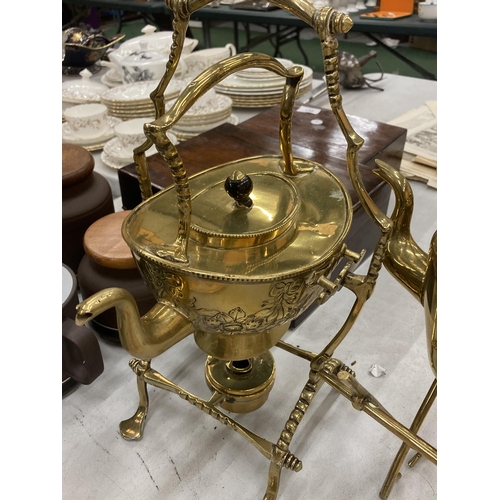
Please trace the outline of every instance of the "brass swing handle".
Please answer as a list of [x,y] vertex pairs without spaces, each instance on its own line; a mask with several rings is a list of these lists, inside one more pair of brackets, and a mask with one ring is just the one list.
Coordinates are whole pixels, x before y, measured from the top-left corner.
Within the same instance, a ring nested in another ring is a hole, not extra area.
[[295,99],[303,73],[303,68],[299,66],[293,66],[287,69],[273,57],[258,53],[244,53],[233,56],[213,65],[192,80],[176,100],[172,107],[164,114],[144,127],[146,137],[151,140],[159,152],[169,162],[162,152],[170,149],[170,141],[166,135],[167,131],[171,129],[194,104],[201,97],[208,91],[228,76],[244,69],[257,67],[267,69],[282,77],[286,78],[281,105],[280,118],[280,147],[283,157],[284,164],[283,168],[285,173],[292,175],[297,173],[292,164],[291,141],[291,120]]
[[[325,55],[325,70],[327,78],[329,96],[333,107],[337,107],[341,104],[340,88],[338,81],[338,56],[335,35],[339,33],[347,33],[353,24],[349,16],[328,7],[317,9],[307,0],[270,0],[278,7],[288,11],[315,29],[319,36],[322,44],[326,43],[329,47],[326,54],[324,46],[323,51]],[[193,13],[209,4],[211,0],[165,0],[165,4],[172,12],[172,20],[173,32],[169,58],[165,72],[157,87],[150,96],[155,108],[155,114],[156,120],[165,114],[164,93],[175,73],[180,59],[190,19]],[[137,166],[137,170],[142,199],[144,200],[152,196],[152,187],[146,160],[145,153],[153,145],[149,137],[143,144],[134,150],[134,160]]]
[[279,133],[281,150],[283,158],[280,164],[285,174],[290,175],[295,175],[302,170],[294,166],[291,145],[291,120],[295,99],[303,73],[303,68],[299,66],[293,66],[287,69],[273,57],[264,54],[254,53],[245,53],[230,57],[210,67],[191,81],[167,112],[152,122],[144,125],[144,131],[148,141],[155,145],[158,152],[165,160],[171,171],[177,192],[178,214],[178,227],[177,238],[173,244],[157,249],[156,253],[160,257],[180,263],[188,264],[187,249],[191,219],[191,194],[186,170],[176,148],[168,137],[167,133],[194,104],[197,100],[218,83],[231,74],[244,69],[258,67],[267,69],[286,79],[283,91],[283,96],[281,104]]

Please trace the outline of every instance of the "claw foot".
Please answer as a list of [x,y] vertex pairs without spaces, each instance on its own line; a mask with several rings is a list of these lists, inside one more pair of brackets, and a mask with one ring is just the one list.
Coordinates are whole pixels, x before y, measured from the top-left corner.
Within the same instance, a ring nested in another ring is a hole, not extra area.
[[132,417],[121,422],[120,423],[120,433],[123,438],[127,440],[138,440],[142,438],[145,422],[147,411],[146,407],[140,406]]

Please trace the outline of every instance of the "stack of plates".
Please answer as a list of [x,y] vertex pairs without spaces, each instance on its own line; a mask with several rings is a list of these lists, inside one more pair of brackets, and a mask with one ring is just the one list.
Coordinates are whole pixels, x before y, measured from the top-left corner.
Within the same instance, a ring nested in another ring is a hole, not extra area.
[[[159,80],[147,81],[136,82],[115,87],[109,89],[101,95],[101,102],[107,106],[109,115],[125,119],[131,119],[141,117],[150,117],[155,118],[155,110],[153,102],[150,97],[151,92],[158,86]],[[180,92],[184,84],[181,80],[174,79],[169,84],[164,94],[165,99],[171,99],[177,96]]]
[[[179,140],[185,140],[212,129],[227,122],[237,125],[238,121],[237,117],[232,114],[232,99],[226,96],[217,94],[214,92],[208,94],[206,99],[197,101],[179,120],[172,128],[172,132],[176,135]],[[166,102],[166,110],[174,104],[175,100]]]
[[[217,92],[231,97],[234,107],[253,108],[273,106],[281,102],[285,78],[279,76],[274,73],[262,68],[249,68],[229,76],[215,86]],[[313,70],[306,66],[300,65],[304,70],[303,78],[300,84],[297,99],[312,89]],[[284,60],[280,60],[286,68],[294,64],[290,61]]]

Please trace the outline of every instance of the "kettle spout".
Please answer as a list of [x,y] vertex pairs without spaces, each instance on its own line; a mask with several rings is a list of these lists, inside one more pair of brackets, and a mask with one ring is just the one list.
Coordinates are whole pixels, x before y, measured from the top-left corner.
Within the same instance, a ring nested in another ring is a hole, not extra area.
[[413,208],[413,192],[407,179],[399,172],[384,162],[376,160],[378,168],[373,171],[391,186],[395,195],[395,205],[391,218],[393,225],[384,262],[386,268],[424,307],[428,356],[433,373],[437,378],[437,230],[431,240],[428,254],[415,243],[410,231],[410,225]]
[[120,288],[108,288],[96,293],[77,305],[77,312],[74,321],[81,326],[111,307],[115,307],[120,340],[122,345],[131,356],[145,360],[149,360],[159,355],[190,334],[195,330],[193,324],[170,304],[160,302],[144,315],[140,317],[136,302],[132,295],[127,290]]
[[413,192],[407,179],[398,171],[389,165],[376,159],[377,167],[373,172],[383,179],[392,187],[395,197],[395,206],[391,218],[393,225],[392,234],[388,243],[384,266],[419,302],[423,303],[425,289],[424,285],[428,268],[429,256],[425,251],[420,248],[411,235],[410,226],[413,209]]
[[360,57],[358,60],[360,67],[364,66],[366,63],[373,59],[377,57],[377,53],[375,50],[371,50],[368,54],[365,55]]

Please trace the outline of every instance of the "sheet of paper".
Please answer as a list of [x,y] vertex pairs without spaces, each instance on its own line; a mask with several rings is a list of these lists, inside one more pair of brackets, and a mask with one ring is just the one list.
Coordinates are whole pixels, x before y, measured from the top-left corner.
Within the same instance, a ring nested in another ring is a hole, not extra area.
[[422,157],[437,161],[437,119],[432,120],[434,121],[423,124],[418,128],[409,130],[407,134],[407,139],[404,148],[405,151]]
[[437,101],[426,101],[426,104],[429,108],[433,114],[436,119],[437,117]]
[[425,105],[419,107],[408,111],[389,123],[393,125],[402,127],[407,129],[407,137],[404,149],[404,153],[402,165],[402,170],[405,174],[411,175],[426,181],[432,179],[435,188],[436,186],[437,173],[427,169],[437,169],[437,101],[427,101]]
[[409,179],[416,180],[427,183],[429,186],[437,189],[437,170],[434,168],[425,166],[421,164],[411,161],[404,159],[402,159],[400,171],[403,174]]

